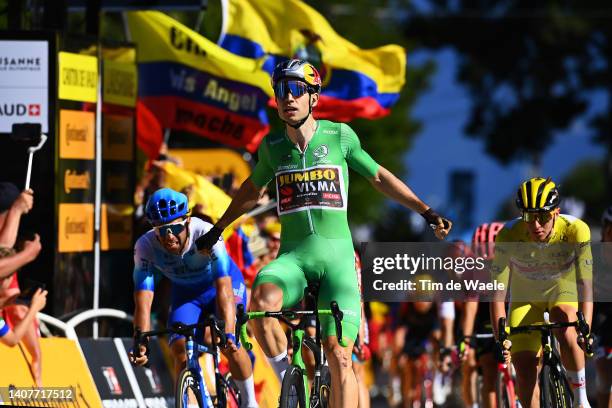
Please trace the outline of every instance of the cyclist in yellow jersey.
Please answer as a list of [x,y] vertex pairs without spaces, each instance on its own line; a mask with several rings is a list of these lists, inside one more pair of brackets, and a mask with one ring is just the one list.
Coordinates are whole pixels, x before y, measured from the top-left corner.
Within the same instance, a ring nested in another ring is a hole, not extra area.
[[[518,189],[516,203],[522,213],[522,217],[506,224],[496,238],[496,255],[492,268],[493,278],[507,286],[510,282],[510,307],[508,323],[511,327],[542,322],[544,311],[549,310],[551,322],[575,322],[577,310],[581,310],[590,326],[592,317],[592,258],[590,246],[590,231],[587,225],[579,219],[568,215],[560,214],[558,189],[552,180],[537,177],[524,181]],[[540,333],[511,335],[512,349],[512,360],[517,372],[517,393],[523,407],[539,407],[538,368],[538,355],[540,351]],[[586,340],[577,338],[577,332],[573,329],[555,331],[561,350],[562,361],[567,371],[568,378],[574,389],[574,406],[586,408],[590,406],[586,396],[584,355],[581,347]],[[491,322],[498,322],[499,318],[506,316],[503,298],[499,297],[491,305]],[[511,352],[507,350],[505,354],[508,360]],[[497,324],[493,324],[498,339]]]

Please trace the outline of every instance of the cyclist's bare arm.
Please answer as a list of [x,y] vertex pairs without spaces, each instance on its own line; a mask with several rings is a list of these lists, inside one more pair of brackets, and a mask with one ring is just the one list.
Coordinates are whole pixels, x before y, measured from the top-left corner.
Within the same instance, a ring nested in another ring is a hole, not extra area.
[[464,304],[464,310],[461,324],[462,328],[462,332],[464,336],[471,336],[473,335],[475,319],[477,312],[479,306],[477,301],[466,301]]
[[150,319],[151,307],[153,300],[154,296],[154,292],[149,290],[139,290],[134,292],[134,301],[135,303],[134,318],[133,322],[134,326],[139,328],[143,331],[147,331],[150,330]]
[[235,321],[236,315],[234,297],[232,286],[232,280],[230,276],[225,276],[215,280],[216,292],[216,300],[218,309],[220,313],[220,317],[225,321],[225,333],[235,333]]
[[499,339],[498,326],[498,322],[500,317],[506,317],[505,302],[502,301],[490,302],[490,313],[493,330],[496,339]]
[[592,280],[578,280],[579,300],[579,309],[584,315],[586,321],[590,326],[592,325],[593,307],[593,301],[592,303],[593,295]]
[[[139,290],[134,292],[134,298],[135,306],[133,323],[135,328],[138,328],[142,331],[146,331],[150,330],[150,315],[151,307],[154,295],[154,292],[150,290]],[[139,352],[140,356],[136,359],[132,350],[129,353],[129,357],[132,362],[138,365],[144,365],[148,362],[148,358],[146,355],[146,349],[144,345],[141,345]]]
[[453,346],[454,342],[453,327],[454,329],[454,317],[440,316],[441,330],[441,343],[444,347],[449,348]]
[[373,178],[369,179],[370,183],[379,191],[388,197],[393,199],[404,206],[419,213],[425,212],[429,207],[417,197],[415,193],[403,182],[388,170],[382,166],[379,166],[378,172]]
[[[418,197],[407,185],[388,170],[380,165],[375,177],[369,179],[370,183],[379,191],[388,197],[396,201],[406,207],[421,214],[431,208],[421,200]],[[439,239],[443,239],[448,233],[452,224],[449,220],[449,227],[444,230],[444,224],[439,225],[436,231],[436,235]]]
[[267,187],[259,188],[252,182],[250,178],[247,178],[242,184],[232,200],[229,206],[223,215],[216,224],[215,226],[223,230],[228,226],[236,219],[247,211],[253,208],[257,203],[258,199],[262,196]]

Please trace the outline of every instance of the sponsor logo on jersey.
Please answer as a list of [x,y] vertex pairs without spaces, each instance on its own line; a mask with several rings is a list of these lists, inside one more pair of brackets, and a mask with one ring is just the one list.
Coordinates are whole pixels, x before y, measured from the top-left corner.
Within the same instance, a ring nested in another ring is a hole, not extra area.
[[281,214],[305,210],[309,208],[320,208],[342,210],[346,209],[346,200],[342,169],[338,166],[316,166],[307,169],[277,173],[276,182],[278,195],[280,199],[278,207]]
[[327,156],[329,152],[328,147],[327,145],[323,144],[318,147],[313,151],[313,155],[317,158],[321,159]]

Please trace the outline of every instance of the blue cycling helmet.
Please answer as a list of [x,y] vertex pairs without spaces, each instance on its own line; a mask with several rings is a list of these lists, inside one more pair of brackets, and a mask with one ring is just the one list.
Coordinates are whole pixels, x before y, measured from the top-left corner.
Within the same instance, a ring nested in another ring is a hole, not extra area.
[[154,225],[161,225],[166,224],[176,219],[186,216],[188,213],[188,200],[186,195],[168,188],[162,188],[153,193],[147,202],[145,209],[147,220]]

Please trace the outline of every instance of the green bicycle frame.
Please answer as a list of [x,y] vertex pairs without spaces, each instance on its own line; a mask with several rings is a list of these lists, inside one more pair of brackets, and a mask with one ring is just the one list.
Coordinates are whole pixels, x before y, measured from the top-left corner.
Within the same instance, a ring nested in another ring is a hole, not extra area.
[[[306,401],[310,401],[310,389],[308,385],[308,378],[306,372],[305,364],[303,360],[301,351],[304,340],[305,332],[303,328],[297,327],[299,328],[292,329],[292,343],[294,352],[292,358],[291,365],[299,367],[302,370],[303,376],[305,395]],[[246,324],[242,324],[240,328],[240,341],[247,351],[252,349],[252,345],[249,340]],[[269,316],[275,312],[247,312],[246,315],[249,320],[260,318],[276,318],[273,316]],[[290,319],[297,318],[303,313],[299,312],[284,311],[283,316]],[[319,316],[333,316],[333,311],[329,309],[321,309],[317,311]],[[343,337],[338,341],[341,346],[346,347],[347,344]]]

